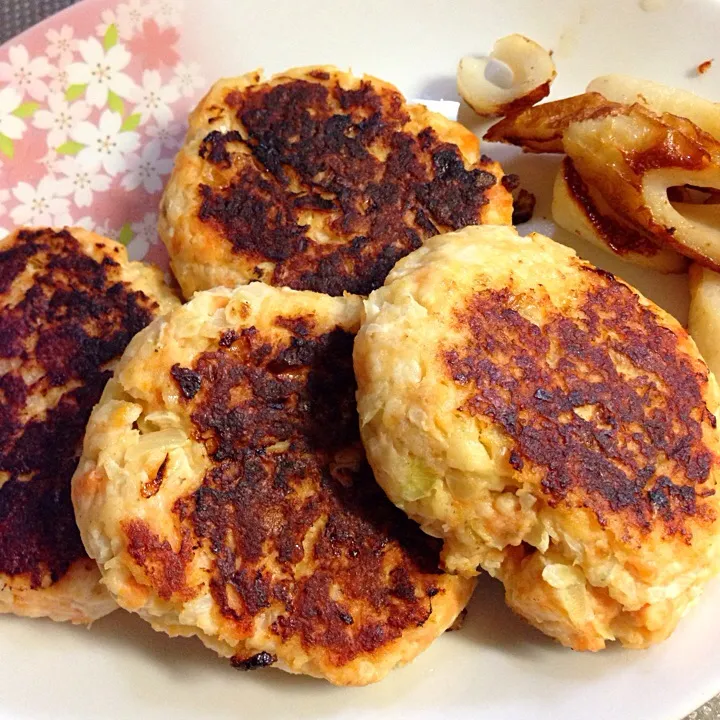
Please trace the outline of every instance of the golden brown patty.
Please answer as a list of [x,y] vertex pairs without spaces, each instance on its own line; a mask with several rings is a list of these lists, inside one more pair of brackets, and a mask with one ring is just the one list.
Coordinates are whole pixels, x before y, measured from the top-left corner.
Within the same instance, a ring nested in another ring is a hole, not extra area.
[[420,105],[408,105],[394,86],[369,76],[358,78],[329,66],[294,69],[263,82],[258,72],[217,82],[191,115],[189,131],[161,203],[160,235],[170,251],[173,269],[187,298],[194,290],[257,281],[338,295],[346,291],[365,295],[379,286],[396,261],[419,246],[424,239],[441,232],[479,223],[511,223],[512,198],[503,186],[501,166],[479,155],[479,142],[471,132]]
[[159,273],[139,263],[128,263],[124,247],[81,229],[63,230],[19,230],[0,243],[0,501],[0,611],[28,615],[47,615],[59,620],[87,622],[112,610],[115,603],[98,585],[99,575],[94,562],[90,561],[81,543],[70,498],[70,480],[80,453],[85,424],[111,373],[111,367],[133,336],[161,310],[177,303],[164,286]]
[[718,567],[720,551],[719,515],[720,441],[716,421],[720,392],[692,340],[676,320],[621,281],[579,259],[571,250],[538,235],[520,238],[512,228],[482,226],[436,238],[398,264],[383,287],[367,298],[365,319],[354,348],[362,437],[375,474],[391,499],[433,535],[444,538],[443,560],[448,569],[470,576],[484,569],[504,581],[508,603],[542,630],[575,649],[600,649],[613,638],[637,648],[667,637]]
[[355,404],[352,346],[360,315],[359,300],[274,288],[257,283],[233,291],[222,289],[197,294],[192,301],[140,334],[130,347],[90,421],[83,457],[74,480],[74,499],[83,538],[103,571],[105,583],[123,607],[137,612],[168,634],[196,635],[244,670],[273,664],[290,671],[324,677],[337,684],[364,684],[381,679],[391,668],[410,660],[448,627],[469,598],[473,583],[438,571],[440,543],[427,536],[388,501],[374,479],[362,450]]

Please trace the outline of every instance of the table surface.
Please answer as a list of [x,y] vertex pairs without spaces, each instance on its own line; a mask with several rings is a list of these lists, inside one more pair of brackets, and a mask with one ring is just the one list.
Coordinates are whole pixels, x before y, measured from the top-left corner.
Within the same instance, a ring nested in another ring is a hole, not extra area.
[[[72,4],[79,0],[0,0],[0,44],[1,44],[50,15]],[[685,720],[720,720],[720,694],[689,715]]]

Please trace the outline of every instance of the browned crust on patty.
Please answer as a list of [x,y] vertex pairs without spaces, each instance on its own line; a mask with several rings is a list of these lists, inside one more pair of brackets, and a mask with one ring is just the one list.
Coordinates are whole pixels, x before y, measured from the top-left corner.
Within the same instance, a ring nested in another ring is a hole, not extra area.
[[[679,339],[629,288],[601,270],[583,266],[583,272],[594,273],[594,286],[580,301],[578,318],[555,312],[538,327],[515,310],[510,289],[478,291],[456,315],[457,324],[468,334],[468,346],[443,349],[443,356],[450,378],[474,389],[461,411],[488,417],[501,426],[514,443],[509,462],[519,471],[528,464],[540,473],[547,504],[589,508],[603,526],[609,517],[621,515],[626,534],[641,537],[659,525],[666,535],[678,535],[690,544],[693,525],[711,523],[716,514],[702,499],[715,492],[703,486],[716,459],[703,438],[703,427],[716,427],[716,420],[705,404],[704,396],[708,372],[679,348]],[[590,420],[583,417],[592,408]]]
[[186,585],[185,568],[191,557],[192,545],[188,532],[184,533],[179,551],[175,551],[167,540],[160,539],[145,522],[139,519],[132,519],[122,523],[122,528],[127,540],[127,552],[136,564],[142,568],[160,597],[167,600],[174,594],[184,599],[191,599],[196,593]]
[[[120,355],[133,335],[149,323],[158,304],[119,279],[119,265],[109,250],[100,262],[89,256],[69,230],[42,230],[20,230],[0,247],[0,362],[6,369],[0,377],[0,471],[7,479],[0,487],[0,574],[11,577],[28,576],[33,589],[60,580],[76,560],[87,558],[76,525],[70,497],[70,481],[78,461],[86,422],[110,375],[106,364]],[[59,398],[47,411],[29,418],[25,416],[30,398],[43,398],[59,387],[66,387]],[[35,270],[31,286],[14,296],[14,283],[31,267]]]
[[[274,325],[287,331],[279,341],[251,327],[224,336],[216,349],[200,354],[189,369],[198,380],[196,393],[184,397],[197,439],[203,443],[212,464],[197,491],[175,502],[175,516],[186,545],[191,537],[210,550],[211,593],[220,614],[238,637],[252,637],[256,618],[268,612],[278,613],[269,630],[283,642],[298,641],[307,653],[321,653],[329,664],[338,668],[363,655],[371,655],[401,637],[403,631],[424,625],[432,613],[432,598],[443,591],[438,567],[440,543],[426,535],[389,502],[376,483],[365,458],[359,436],[352,357],[353,334],[339,328],[319,333],[312,316],[278,317]],[[158,591],[188,590],[176,565],[183,553],[160,545],[141,527],[125,527],[131,551],[152,573]],[[168,379],[181,389],[182,375],[177,369]],[[238,667],[253,666],[253,658],[236,657]],[[164,571],[153,564],[166,556],[171,562]],[[271,664],[269,655],[261,664]]]
[[490,160],[469,164],[456,144],[443,141],[432,127],[418,127],[401,94],[390,85],[365,78],[351,88],[344,87],[337,74],[316,70],[299,77],[289,77],[228,91],[222,99],[223,111],[233,115],[239,129],[208,131],[198,149],[202,180],[196,186],[197,220],[230,245],[233,254],[258,268],[256,277],[272,284],[339,295],[346,291],[365,295],[380,286],[395,263],[435,234],[483,222],[483,209],[491,197],[504,192],[498,183],[498,166]]

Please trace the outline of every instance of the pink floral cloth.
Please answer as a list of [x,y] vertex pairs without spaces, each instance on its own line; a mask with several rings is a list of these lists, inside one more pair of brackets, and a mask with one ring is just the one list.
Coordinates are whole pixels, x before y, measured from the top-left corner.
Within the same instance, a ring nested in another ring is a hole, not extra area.
[[0,47],[0,238],[19,225],[80,225],[126,244],[132,259],[147,259],[166,265],[166,257],[156,238],[157,203],[185,131],[186,116],[206,85],[198,64],[182,62],[178,49],[183,0],[86,0],[81,7],[72,8]]

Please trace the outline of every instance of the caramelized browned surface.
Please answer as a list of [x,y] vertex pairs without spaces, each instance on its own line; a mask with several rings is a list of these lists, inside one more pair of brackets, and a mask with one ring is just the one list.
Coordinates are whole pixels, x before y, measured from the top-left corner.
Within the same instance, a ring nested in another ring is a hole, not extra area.
[[[70,479],[77,464],[86,422],[111,373],[105,369],[107,363],[120,355],[134,334],[151,321],[155,303],[118,280],[118,263],[109,256],[98,262],[87,255],[69,231],[20,231],[0,252],[0,362],[5,369],[0,378],[0,472],[9,478],[0,488],[0,573],[12,576],[28,574],[35,588],[48,579],[56,582],[76,559],[87,557],[78,534],[70,498]],[[26,412],[31,401],[43,404],[46,395],[63,387],[60,399],[29,419]],[[27,274],[30,267],[35,273],[30,283]]]
[[700,63],[697,67],[697,71],[698,75],[702,75],[706,73],[711,68],[714,61],[713,59],[709,59]]
[[[228,93],[225,100],[242,124],[242,131],[210,131],[200,148],[200,155],[208,164],[224,170],[221,186],[200,185],[199,218],[221,232],[234,249],[256,263],[275,262],[271,283],[339,295],[344,291],[366,294],[381,285],[392,266],[433,234],[481,222],[481,209],[488,201],[486,193],[498,181],[485,161],[467,169],[457,146],[439,140],[432,128],[409,129],[410,118],[399,92],[365,81],[356,89],[344,89],[326,73],[315,74],[316,80],[290,79],[275,85],[261,84]],[[232,168],[232,180],[225,182],[228,169]],[[312,210],[312,227],[306,223]],[[327,239],[320,242],[316,231]]]
[[570,315],[559,312],[547,316],[540,327],[526,319],[514,307],[510,290],[477,292],[455,319],[468,335],[467,347],[446,349],[443,356],[453,381],[471,387],[471,396],[461,410],[474,415],[484,415],[500,425],[513,441],[510,463],[519,471],[528,463],[542,473],[542,488],[549,504],[590,508],[603,525],[610,515],[621,515],[626,532],[646,532],[659,524],[667,534],[680,534],[688,543],[692,537],[689,522],[711,522],[715,515],[701,500],[715,491],[702,489],[714,459],[703,438],[703,426],[716,424],[702,397],[707,380],[677,347],[678,338],[639,303],[634,293],[601,270],[587,268],[583,271],[596,274],[595,285],[581,301],[577,312]]
[[626,223],[623,223],[608,212],[601,211],[592,195],[591,190],[577,171],[573,162],[569,157],[564,157],[561,169],[570,196],[585,216],[599,236],[613,251],[621,255],[631,252],[649,256],[656,255],[659,251],[659,247],[642,231]]
[[586,93],[581,95],[571,97],[534,106],[507,116],[489,128],[484,137],[486,141],[508,143],[516,145],[528,152],[537,152],[560,153],[564,152],[563,141],[563,134],[571,123],[604,116],[621,107],[618,103],[610,102],[598,93]]
[[[190,368],[175,367],[167,382],[176,382],[185,398],[198,439],[204,444],[212,463],[198,491],[177,501],[175,510],[184,540],[178,552],[159,540],[139,520],[125,527],[131,555],[146,570],[161,597],[177,592],[190,596],[182,570],[186,550],[199,539],[211,554],[211,593],[220,612],[240,636],[252,636],[258,615],[278,613],[269,630],[283,641],[299,640],[305,650],[326,653],[329,664],[342,665],[363,653],[372,653],[429,619],[433,596],[440,593],[438,567],[440,543],[424,534],[387,500],[368,467],[359,437],[352,358],[353,336],[341,329],[320,333],[315,331],[312,317],[281,317],[274,321],[283,338],[271,338],[252,327],[226,335],[216,350],[201,354]],[[237,657],[242,668],[271,663],[272,656],[257,659]],[[195,378],[190,394],[183,390],[183,378]]]
[[638,138],[633,143],[626,140],[617,147],[628,167],[637,178],[626,178],[640,186],[643,175],[652,170],[668,168],[672,169],[701,170],[712,164],[720,153],[720,143],[688,120],[668,113],[658,116],[639,104],[635,104],[620,110],[617,114],[628,118],[634,122]]
[[507,116],[514,115],[526,109],[535,105],[548,96],[550,92],[551,80],[539,85],[526,94],[516,98],[512,101],[500,107],[495,115],[498,116]]
[[668,211],[667,188],[681,184],[716,184],[720,175],[720,143],[686,119],[670,114],[656,115],[639,104],[623,107],[610,116],[571,124],[563,138],[564,147],[578,174],[590,189],[599,195],[623,224],[648,237],[659,247],[671,248],[710,267],[720,267],[720,236],[711,220],[704,225],[687,222],[680,213]]

